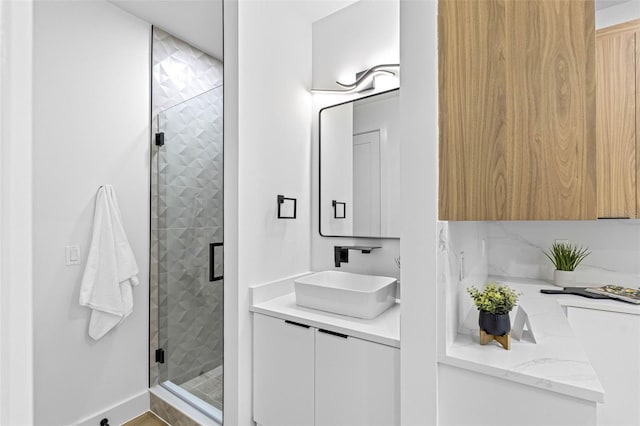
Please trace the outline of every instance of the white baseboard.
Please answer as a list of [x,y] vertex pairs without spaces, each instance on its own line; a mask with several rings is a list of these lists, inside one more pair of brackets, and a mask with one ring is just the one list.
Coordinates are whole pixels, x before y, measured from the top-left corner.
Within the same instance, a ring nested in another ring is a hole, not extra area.
[[106,417],[109,421],[110,426],[119,426],[128,421],[150,410],[150,399],[148,389],[139,394],[125,400],[108,408],[101,412],[86,418],[73,424],[79,426],[99,426],[102,419]]

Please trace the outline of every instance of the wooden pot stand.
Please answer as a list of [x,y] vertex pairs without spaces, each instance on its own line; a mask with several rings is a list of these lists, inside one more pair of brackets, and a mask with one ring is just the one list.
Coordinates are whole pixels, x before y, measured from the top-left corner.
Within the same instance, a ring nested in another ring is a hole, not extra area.
[[486,333],[484,330],[480,329],[480,344],[485,345],[495,339],[505,350],[510,350],[511,346],[511,335],[510,333],[500,336],[496,336]]

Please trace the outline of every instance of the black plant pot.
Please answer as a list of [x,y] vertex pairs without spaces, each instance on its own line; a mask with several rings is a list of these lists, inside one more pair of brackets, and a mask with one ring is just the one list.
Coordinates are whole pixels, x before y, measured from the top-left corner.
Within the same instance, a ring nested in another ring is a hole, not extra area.
[[511,327],[509,314],[492,314],[488,312],[484,311],[479,311],[479,327],[487,333],[496,336],[502,336],[510,332]]

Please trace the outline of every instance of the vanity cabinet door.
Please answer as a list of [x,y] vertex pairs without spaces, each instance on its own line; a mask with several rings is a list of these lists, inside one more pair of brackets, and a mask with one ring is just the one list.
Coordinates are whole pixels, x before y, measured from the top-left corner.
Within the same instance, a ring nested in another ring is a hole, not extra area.
[[580,341],[605,391],[605,402],[597,406],[597,424],[602,426],[627,425],[640,425],[640,355],[640,316],[572,307],[567,307],[567,317],[573,331]]
[[630,31],[608,35],[606,31],[598,33],[596,40],[597,110],[596,132],[597,148],[597,180],[598,218],[622,217],[636,218],[636,43],[636,32]]
[[253,358],[254,372],[253,382],[254,398],[254,421],[260,426],[314,426],[314,351],[315,329],[260,314],[254,314]]
[[316,335],[316,361],[315,426],[387,426],[400,425],[400,349],[351,337],[317,330]]

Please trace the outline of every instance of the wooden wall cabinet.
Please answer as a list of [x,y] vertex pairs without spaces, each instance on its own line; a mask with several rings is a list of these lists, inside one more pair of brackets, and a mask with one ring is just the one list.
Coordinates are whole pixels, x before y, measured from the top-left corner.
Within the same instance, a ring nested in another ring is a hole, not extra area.
[[439,5],[439,74],[440,144],[439,219],[444,220],[583,220],[596,218],[595,57],[595,13],[593,0],[535,0],[521,1],[499,0],[440,0]]
[[640,187],[637,184],[638,126],[639,120],[637,83],[640,83],[640,74],[637,70],[639,50],[640,21],[634,21],[596,31],[597,117],[597,214],[599,218],[637,218]]

